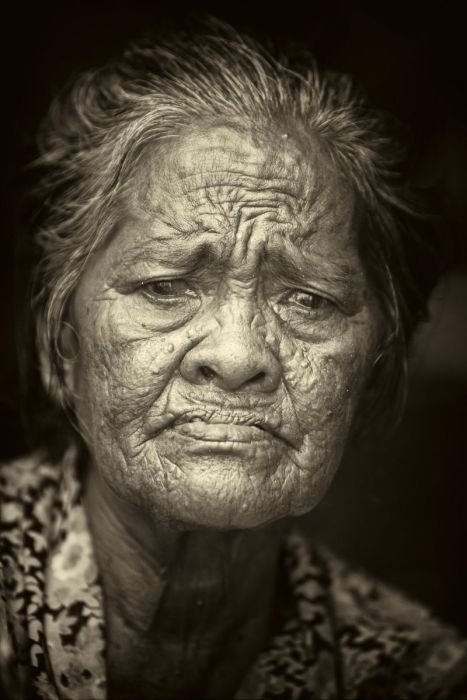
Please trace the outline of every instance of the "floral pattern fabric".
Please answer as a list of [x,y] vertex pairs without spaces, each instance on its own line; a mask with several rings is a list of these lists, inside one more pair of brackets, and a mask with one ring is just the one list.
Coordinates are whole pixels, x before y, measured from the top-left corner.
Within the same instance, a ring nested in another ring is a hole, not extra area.
[[[236,700],[263,699],[302,700],[404,698],[467,698],[467,644],[452,630],[433,619],[426,609],[360,572],[350,568],[324,548],[310,548],[303,535],[294,531],[284,542],[283,561],[293,598],[292,614],[256,660],[235,695]],[[0,472],[0,697],[52,700],[106,700],[105,624],[103,598],[91,537],[81,499],[81,486],[76,470],[74,449],[68,451],[60,464],[52,464],[37,455],[5,465]]]

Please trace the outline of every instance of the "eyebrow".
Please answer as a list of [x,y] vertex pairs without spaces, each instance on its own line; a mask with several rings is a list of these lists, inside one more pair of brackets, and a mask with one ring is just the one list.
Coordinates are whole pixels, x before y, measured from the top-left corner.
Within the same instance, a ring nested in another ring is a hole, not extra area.
[[[350,302],[358,296],[361,288],[361,271],[344,259],[330,258],[311,251],[305,256],[296,243],[291,250],[284,250],[282,246],[276,245],[263,249],[260,260],[260,265],[265,265],[277,279],[299,286],[308,286],[314,282],[319,282],[330,285],[349,297]],[[185,273],[195,273],[207,268],[230,268],[229,261],[225,256],[226,250],[220,241],[212,241],[201,240],[195,243],[196,233],[192,232],[181,236],[166,235],[160,232],[127,251],[123,259],[116,267],[117,276],[124,271],[139,265],[163,265],[170,269],[181,270]],[[192,238],[192,244],[187,246],[187,239]]]
[[[215,262],[217,257],[211,244],[203,242],[196,246],[187,247],[181,241],[179,246],[172,236],[162,236],[152,237],[150,242],[146,242],[126,252],[122,261],[117,265],[117,269],[127,269],[139,264],[157,264],[175,268],[182,268],[188,272],[197,270]],[[170,243],[170,247],[164,244]]]
[[[350,292],[354,292],[359,275],[355,267],[346,262],[319,256],[319,260],[314,260],[310,258],[306,258],[298,250],[296,255],[287,254],[278,247],[263,251],[263,261],[279,276],[297,284],[309,284],[313,278],[318,278],[334,285],[338,285]],[[315,253],[314,258],[318,257]]]

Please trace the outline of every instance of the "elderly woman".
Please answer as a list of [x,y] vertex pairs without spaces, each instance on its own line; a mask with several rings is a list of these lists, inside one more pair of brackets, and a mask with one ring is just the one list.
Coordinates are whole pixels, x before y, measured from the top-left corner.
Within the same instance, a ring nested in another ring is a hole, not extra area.
[[312,510],[326,491],[351,440],[375,413],[387,416],[401,402],[407,341],[425,301],[416,274],[420,245],[408,226],[411,211],[396,164],[396,151],[379,114],[371,110],[346,77],[321,70],[310,60],[274,59],[257,44],[225,27],[192,36],[136,45],[103,69],[85,74],[53,105],[42,138],[44,216],[36,237],[42,255],[36,273],[35,311],[38,353],[44,386],[68,422],[66,451],[55,461],[46,450],[2,468],[2,585],[0,661],[4,696],[15,698],[393,698],[458,697],[465,683],[467,647],[455,634],[398,593],[345,566],[326,549],[308,545],[296,518]]

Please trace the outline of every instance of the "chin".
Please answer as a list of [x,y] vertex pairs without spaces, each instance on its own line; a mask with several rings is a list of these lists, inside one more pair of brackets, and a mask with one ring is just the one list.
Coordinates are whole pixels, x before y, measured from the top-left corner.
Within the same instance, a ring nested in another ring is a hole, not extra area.
[[104,470],[103,476],[113,493],[135,510],[135,517],[142,515],[150,521],[155,529],[162,527],[179,531],[196,529],[229,530],[260,528],[279,520],[303,515],[313,509],[324,495],[331,481],[337,465],[330,466],[322,453],[313,461],[313,454],[301,455],[301,462],[277,441],[271,441],[265,445],[234,445],[229,450],[224,443],[218,451],[211,443],[209,449],[195,449],[173,450],[174,445],[148,443],[144,455],[134,455],[132,459],[100,459],[100,465],[112,464],[112,470]]
[[298,470],[294,479],[292,475],[297,468],[280,462],[268,470],[248,469],[243,461],[231,455],[229,459],[212,458],[212,462],[204,460],[199,462],[188,460],[180,466],[176,484],[168,488],[169,482],[165,481],[165,490],[146,488],[141,494],[145,510],[149,511],[155,526],[161,522],[161,514],[164,513],[164,521],[176,530],[206,529],[233,530],[259,528],[284,518],[300,516],[314,508],[326,491],[328,484],[319,478],[319,484],[310,476],[306,489],[300,484]]

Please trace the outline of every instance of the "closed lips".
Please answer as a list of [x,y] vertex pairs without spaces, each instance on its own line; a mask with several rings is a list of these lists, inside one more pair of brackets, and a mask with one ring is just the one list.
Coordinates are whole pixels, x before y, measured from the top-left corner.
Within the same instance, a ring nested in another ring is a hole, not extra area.
[[218,442],[246,442],[270,440],[272,435],[259,426],[234,423],[218,422],[218,423],[199,420],[183,423],[179,423],[176,427],[178,431],[187,436],[195,439]]

